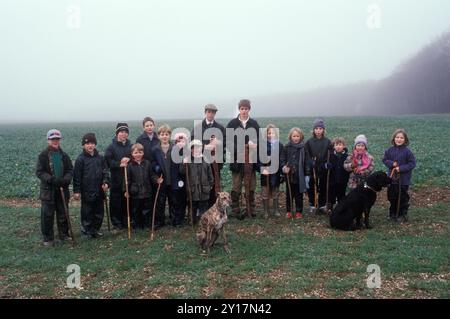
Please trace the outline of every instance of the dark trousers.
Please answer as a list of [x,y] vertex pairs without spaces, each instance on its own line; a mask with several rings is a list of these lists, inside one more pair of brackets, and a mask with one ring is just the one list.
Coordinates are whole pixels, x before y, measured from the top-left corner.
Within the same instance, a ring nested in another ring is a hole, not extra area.
[[210,208],[208,199],[205,201],[193,201],[192,206],[193,213],[193,217],[194,223],[197,223],[200,219],[203,214]]
[[131,198],[132,216],[132,221],[131,221],[133,229],[139,229],[149,228],[151,222],[153,205],[151,198],[147,198],[143,199]]
[[82,231],[84,234],[93,235],[100,230],[103,221],[104,211],[104,204],[103,199],[98,199],[94,201],[81,201],[81,221]]
[[[295,212],[303,212],[303,193],[300,193],[299,188],[299,184],[297,183],[291,183],[292,199],[292,203],[293,205],[295,201],[295,208],[296,208]],[[286,211],[288,212],[292,212],[293,207],[291,207],[291,195],[289,191],[289,187],[286,187]]]
[[[322,207],[326,205],[326,173],[323,173],[319,175],[315,175],[317,176],[317,181],[318,203],[319,207]],[[315,206],[314,198],[315,194],[315,182],[312,174],[310,177],[310,183],[308,191],[309,203],[310,206]]]
[[127,214],[126,199],[124,195],[124,192],[115,190],[111,190],[110,195],[110,214],[112,226],[116,228],[121,229],[127,228]]
[[330,186],[330,191],[329,195],[330,200],[329,201],[330,207],[333,207],[334,204],[338,203],[345,197],[346,193],[347,183],[336,183],[331,185]]
[[[217,196],[215,187],[212,187],[211,192],[210,190],[209,206],[208,208],[213,206],[215,203],[217,199]],[[214,178],[216,178],[215,170],[214,165],[211,165],[211,167],[213,174]],[[219,179],[219,184],[221,180],[220,168],[217,173],[217,175]]]
[[56,217],[58,233],[60,239],[66,236],[69,236],[68,231],[68,225],[65,213],[64,205],[60,194],[58,192],[54,194],[55,202],[43,201],[41,203],[41,229],[43,236],[44,241],[54,241],[54,227],[55,211],[56,213]]
[[171,186],[165,185],[160,187],[160,192],[158,197],[157,204],[155,224],[159,227],[163,226],[165,223],[165,212],[166,200],[168,201],[169,211],[170,220],[172,225],[182,225],[184,221],[186,212],[186,193],[184,189],[172,190]]
[[[397,211],[399,191],[399,184],[391,184],[388,188],[387,193],[388,199],[390,203],[389,214],[391,218],[395,217]],[[401,186],[400,199],[399,216],[406,216],[408,212],[409,207],[409,203],[410,197],[408,191],[410,186],[407,185]]]

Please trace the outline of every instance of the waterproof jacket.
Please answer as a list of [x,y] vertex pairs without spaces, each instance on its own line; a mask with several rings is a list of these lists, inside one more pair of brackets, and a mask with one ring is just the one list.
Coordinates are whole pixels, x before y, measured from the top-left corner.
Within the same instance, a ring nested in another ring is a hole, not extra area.
[[62,184],[59,186],[63,187],[66,200],[70,198],[69,186],[72,180],[73,174],[73,165],[68,155],[60,148],[59,150],[55,151],[50,148],[46,148],[38,157],[36,168],[36,175],[40,180],[40,194],[39,199],[43,201],[54,202],[55,198],[55,194],[60,194],[56,180],[55,174],[51,157],[53,152],[58,152],[61,154],[62,168],[62,178],[61,176]]
[[143,162],[139,163],[133,160],[129,162],[127,167],[128,187],[130,197],[136,199],[147,199],[151,198],[153,190],[152,185],[156,184],[158,177],[154,172],[151,166],[151,164],[148,160],[143,159]]
[[74,193],[81,193],[81,200],[90,202],[106,198],[102,189],[102,184],[110,184],[110,175],[106,161],[103,156],[100,155],[96,149],[92,155],[85,151],[84,151],[79,155],[75,163],[73,179],[73,189]]
[[116,192],[123,192],[124,174],[124,169],[120,165],[122,158],[126,157],[131,158],[131,142],[127,139],[125,143],[121,143],[115,137],[107,148],[105,152],[105,158],[109,167],[111,175],[111,191]]

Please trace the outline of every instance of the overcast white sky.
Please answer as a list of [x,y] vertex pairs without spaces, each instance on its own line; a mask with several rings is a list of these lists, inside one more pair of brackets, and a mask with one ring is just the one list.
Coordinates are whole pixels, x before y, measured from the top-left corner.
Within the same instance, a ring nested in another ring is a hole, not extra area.
[[[201,117],[204,103],[220,104],[220,118],[233,116],[238,99],[288,92],[296,92],[318,87],[386,77],[393,68],[450,27],[450,0],[413,1],[409,0],[385,0],[381,1],[349,0],[132,0],[1,0],[0,5],[0,92],[1,122],[12,120],[133,120],[148,115],[158,118]],[[374,3],[381,9],[381,29],[368,28],[368,6]]]

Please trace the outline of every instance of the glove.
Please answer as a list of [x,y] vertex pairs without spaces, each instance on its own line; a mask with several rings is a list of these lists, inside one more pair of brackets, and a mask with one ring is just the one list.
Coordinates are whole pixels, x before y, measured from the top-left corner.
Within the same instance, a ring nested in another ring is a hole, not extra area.
[[333,164],[331,162],[327,162],[324,164],[324,168],[327,170],[329,170],[333,168]]
[[310,188],[309,183],[310,185],[310,176],[305,176],[305,178],[306,188],[309,189]]
[[53,185],[58,188],[61,187],[63,187],[63,184],[64,182],[62,177],[56,178],[57,177],[52,177]]

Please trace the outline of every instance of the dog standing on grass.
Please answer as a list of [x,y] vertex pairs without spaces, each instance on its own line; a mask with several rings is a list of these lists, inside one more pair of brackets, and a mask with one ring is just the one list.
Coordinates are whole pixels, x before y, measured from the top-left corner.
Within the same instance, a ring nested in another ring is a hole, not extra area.
[[231,198],[229,193],[225,192],[221,192],[217,194],[217,199],[214,205],[205,212],[202,216],[200,220],[199,226],[199,230],[196,235],[198,242],[203,250],[209,253],[210,249],[214,244],[218,237],[221,235],[224,243],[224,248],[227,253],[231,253],[229,248],[224,226],[227,221],[227,210],[231,204]]

